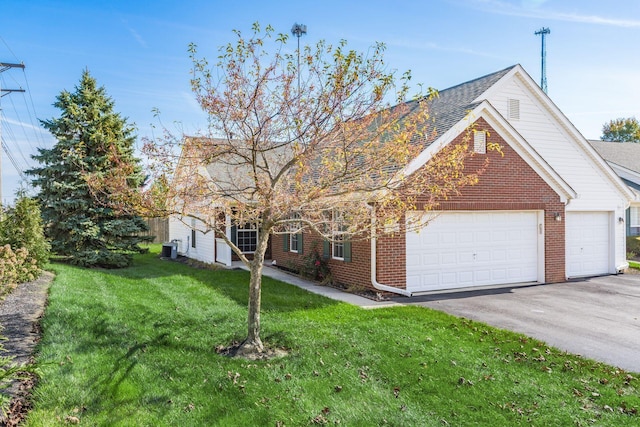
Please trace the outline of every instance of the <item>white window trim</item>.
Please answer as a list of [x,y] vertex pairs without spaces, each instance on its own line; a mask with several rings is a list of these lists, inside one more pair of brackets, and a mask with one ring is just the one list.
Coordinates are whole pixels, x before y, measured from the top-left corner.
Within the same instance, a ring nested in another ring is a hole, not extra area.
[[[344,240],[336,241],[339,235],[340,237],[341,235],[340,229],[342,224],[341,212],[332,211],[332,229],[331,252],[331,259],[337,260],[344,261]],[[342,256],[335,256],[337,247],[342,247]]]
[[[241,227],[242,226],[236,226],[236,244],[243,254],[251,254],[255,253],[255,249],[254,251],[243,251],[240,247],[240,243],[239,232],[244,232],[251,231],[255,232],[256,236],[256,245],[257,247],[258,235],[258,229],[256,225],[247,223]],[[256,228],[243,228],[247,226],[248,225],[255,227]]]
[[[301,229],[301,224],[297,222],[291,222],[286,226],[289,232],[289,252],[294,253],[299,253],[299,244],[300,242],[298,236],[301,232],[297,232]],[[295,212],[291,215],[291,219],[299,219],[301,214]],[[296,244],[296,250],[293,249],[293,242],[295,238]]]
[[[299,233],[290,233],[289,236],[289,252],[294,253],[299,253],[299,247],[298,249],[299,241],[298,237]],[[294,238],[296,243],[296,248],[294,251],[293,246]]]
[[191,218],[191,241],[190,245],[192,249],[197,249],[197,233],[196,222],[195,218]]
[[630,216],[629,227],[640,227],[640,206],[631,206],[630,209]]

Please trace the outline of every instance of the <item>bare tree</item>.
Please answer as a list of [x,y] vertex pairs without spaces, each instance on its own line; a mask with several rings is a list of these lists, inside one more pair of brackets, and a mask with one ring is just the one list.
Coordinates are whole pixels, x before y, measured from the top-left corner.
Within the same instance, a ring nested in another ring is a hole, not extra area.
[[[464,161],[471,155],[465,143],[444,148],[424,166],[412,169],[411,164],[431,140],[428,103],[435,90],[406,102],[410,73],[387,72],[383,61],[384,45],[378,42],[365,54],[349,50],[345,41],[332,45],[320,40],[314,47],[305,46],[301,55],[301,67],[297,68],[297,52],[288,49],[288,36],[254,24],[252,36],[248,39],[235,30],[235,40],[220,49],[217,63],[213,66],[198,56],[194,44],[190,49],[193,65],[192,87],[199,103],[209,117],[208,135],[180,138],[180,156],[176,155],[176,139],[170,137],[146,142],[145,151],[154,161],[155,171],[159,176],[172,174],[172,181],[163,192],[130,193],[122,180],[127,171],[117,171],[101,185],[108,185],[111,193],[119,194],[123,206],[135,206],[149,214],[164,204],[157,202],[158,195],[168,198],[167,213],[186,218],[196,218],[218,237],[223,238],[250,271],[247,337],[238,350],[240,354],[262,353],[264,349],[260,336],[261,273],[270,234],[312,231],[328,239],[370,237],[374,227],[380,232],[391,224],[401,224],[407,210],[416,209],[416,199],[421,196],[421,209],[432,209],[440,200],[458,192],[461,187],[477,182],[478,174],[464,171]],[[259,231],[253,258],[248,258],[225,234],[229,219],[235,225],[254,224]],[[300,91],[297,84],[299,72],[301,76]],[[336,218],[340,225],[336,234]]]

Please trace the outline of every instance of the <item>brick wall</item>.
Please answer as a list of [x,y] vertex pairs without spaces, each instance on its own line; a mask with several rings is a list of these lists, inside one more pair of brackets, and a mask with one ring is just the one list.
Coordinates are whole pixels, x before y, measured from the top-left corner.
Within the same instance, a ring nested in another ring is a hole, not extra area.
[[[372,288],[370,278],[370,259],[371,255],[370,246],[370,240],[363,238],[351,240],[351,261],[347,262],[330,258],[328,261],[333,280],[344,285],[367,288]],[[322,238],[316,233],[307,230],[303,237],[303,250],[302,254],[286,251],[284,251],[283,236],[279,235],[272,236],[272,243],[271,245],[272,257],[276,262],[279,267],[295,270],[297,270],[304,261],[304,259],[315,252],[322,256],[323,250]]]
[[[476,130],[485,130],[489,132],[488,142],[500,143],[504,156],[496,152],[490,152],[485,155],[477,155],[465,164],[465,170],[470,171],[478,170],[489,157],[489,165],[481,177],[477,185],[464,188],[461,195],[452,197],[440,203],[439,210],[543,210],[545,221],[545,278],[548,283],[565,281],[565,220],[564,205],[557,194],[535,172],[482,118],[476,122]],[[394,236],[379,236],[377,243],[377,279],[380,283],[401,288],[406,287],[406,247],[404,234],[400,233]],[[334,280],[346,284],[372,288],[370,278],[370,241],[353,241],[352,246],[352,262],[330,260],[330,266]],[[294,266],[300,262],[301,255],[283,252],[282,236],[275,236],[272,247],[273,258],[281,266]],[[322,254],[322,244],[318,236],[307,233],[304,237],[304,253],[309,254],[315,244],[318,251]],[[555,220],[554,213],[560,213],[562,217],[561,223]],[[452,143],[457,144],[462,143],[463,134]]]

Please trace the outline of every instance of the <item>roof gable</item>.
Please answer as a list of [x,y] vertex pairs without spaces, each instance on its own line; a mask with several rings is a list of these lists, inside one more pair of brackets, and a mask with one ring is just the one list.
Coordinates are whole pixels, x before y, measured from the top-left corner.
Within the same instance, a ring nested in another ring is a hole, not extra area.
[[401,172],[407,177],[428,162],[435,153],[448,144],[455,140],[455,138],[467,129],[479,118],[483,118],[509,145],[560,197],[563,202],[576,197],[576,193],[571,187],[536,151],[488,101],[482,101],[472,110],[467,112],[465,117],[453,126],[425,150]]
[[623,198],[630,200],[634,198],[634,195],[607,163],[587,141],[586,139],[540,87],[520,65],[516,65],[507,72],[500,81],[497,82],[479,97],[476,101],[493,98],[502,91],[504,86],[509,82],[515,79],[521,87],[524,90],[530,95],[552,120],[554,124],[557,128],[561,129],[568,142],[573,143],[576,148],[586,155],[591,163],[617,191]]
[[[433,118],[436,130],[435,134],[421,154],[401,172],[405,174],[411,173],[424,164],[440,149],[468,127],[482,111],[481,104],[497,97],[505,97],[505,87],[515,79],[521,87],[548,115],[557,128],[561,129],[565,136],[575,148],[584,153],[591,163],[622,197],[629,200],[634,198],[633,194],[612,169],[598,154],[567,118],[520,65],[515,65],[499,71],[441,91],[438,98],[428,104]],[[505,123],[510,123],[500,112],[491,106],[493,112]],[[521,139],[524,139],[513,126],[508,125],[509,132]],[[527,142],[532,151],[536,151],[530,144],[536,141]],[[553,169],[548,163],[546,167]],[[563,180],[567,187],[571,187]]]

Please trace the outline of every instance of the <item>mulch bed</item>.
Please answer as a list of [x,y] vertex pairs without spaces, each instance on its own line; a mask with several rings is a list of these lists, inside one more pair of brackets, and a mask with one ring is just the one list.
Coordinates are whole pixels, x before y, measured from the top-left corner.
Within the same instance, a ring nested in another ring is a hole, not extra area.
[[[0,334],[7,339],[2,342],[5,350],[2,355],[13,358],[13,363],[29,365],[33,363],[33,354],[41,335],[40,320],[44,312],[48,295],[48,289],[54,277],[51,272],[45,272],[35,281],[22,284],[17,287],[0,303]],[[31,391],[37,380],[34,375],[26,374],[22,379],[16,380],[0,391],[12,399],[6,414],[0,413],[0,426],[17,426],[25,417],[31,406],[30,397]]]

